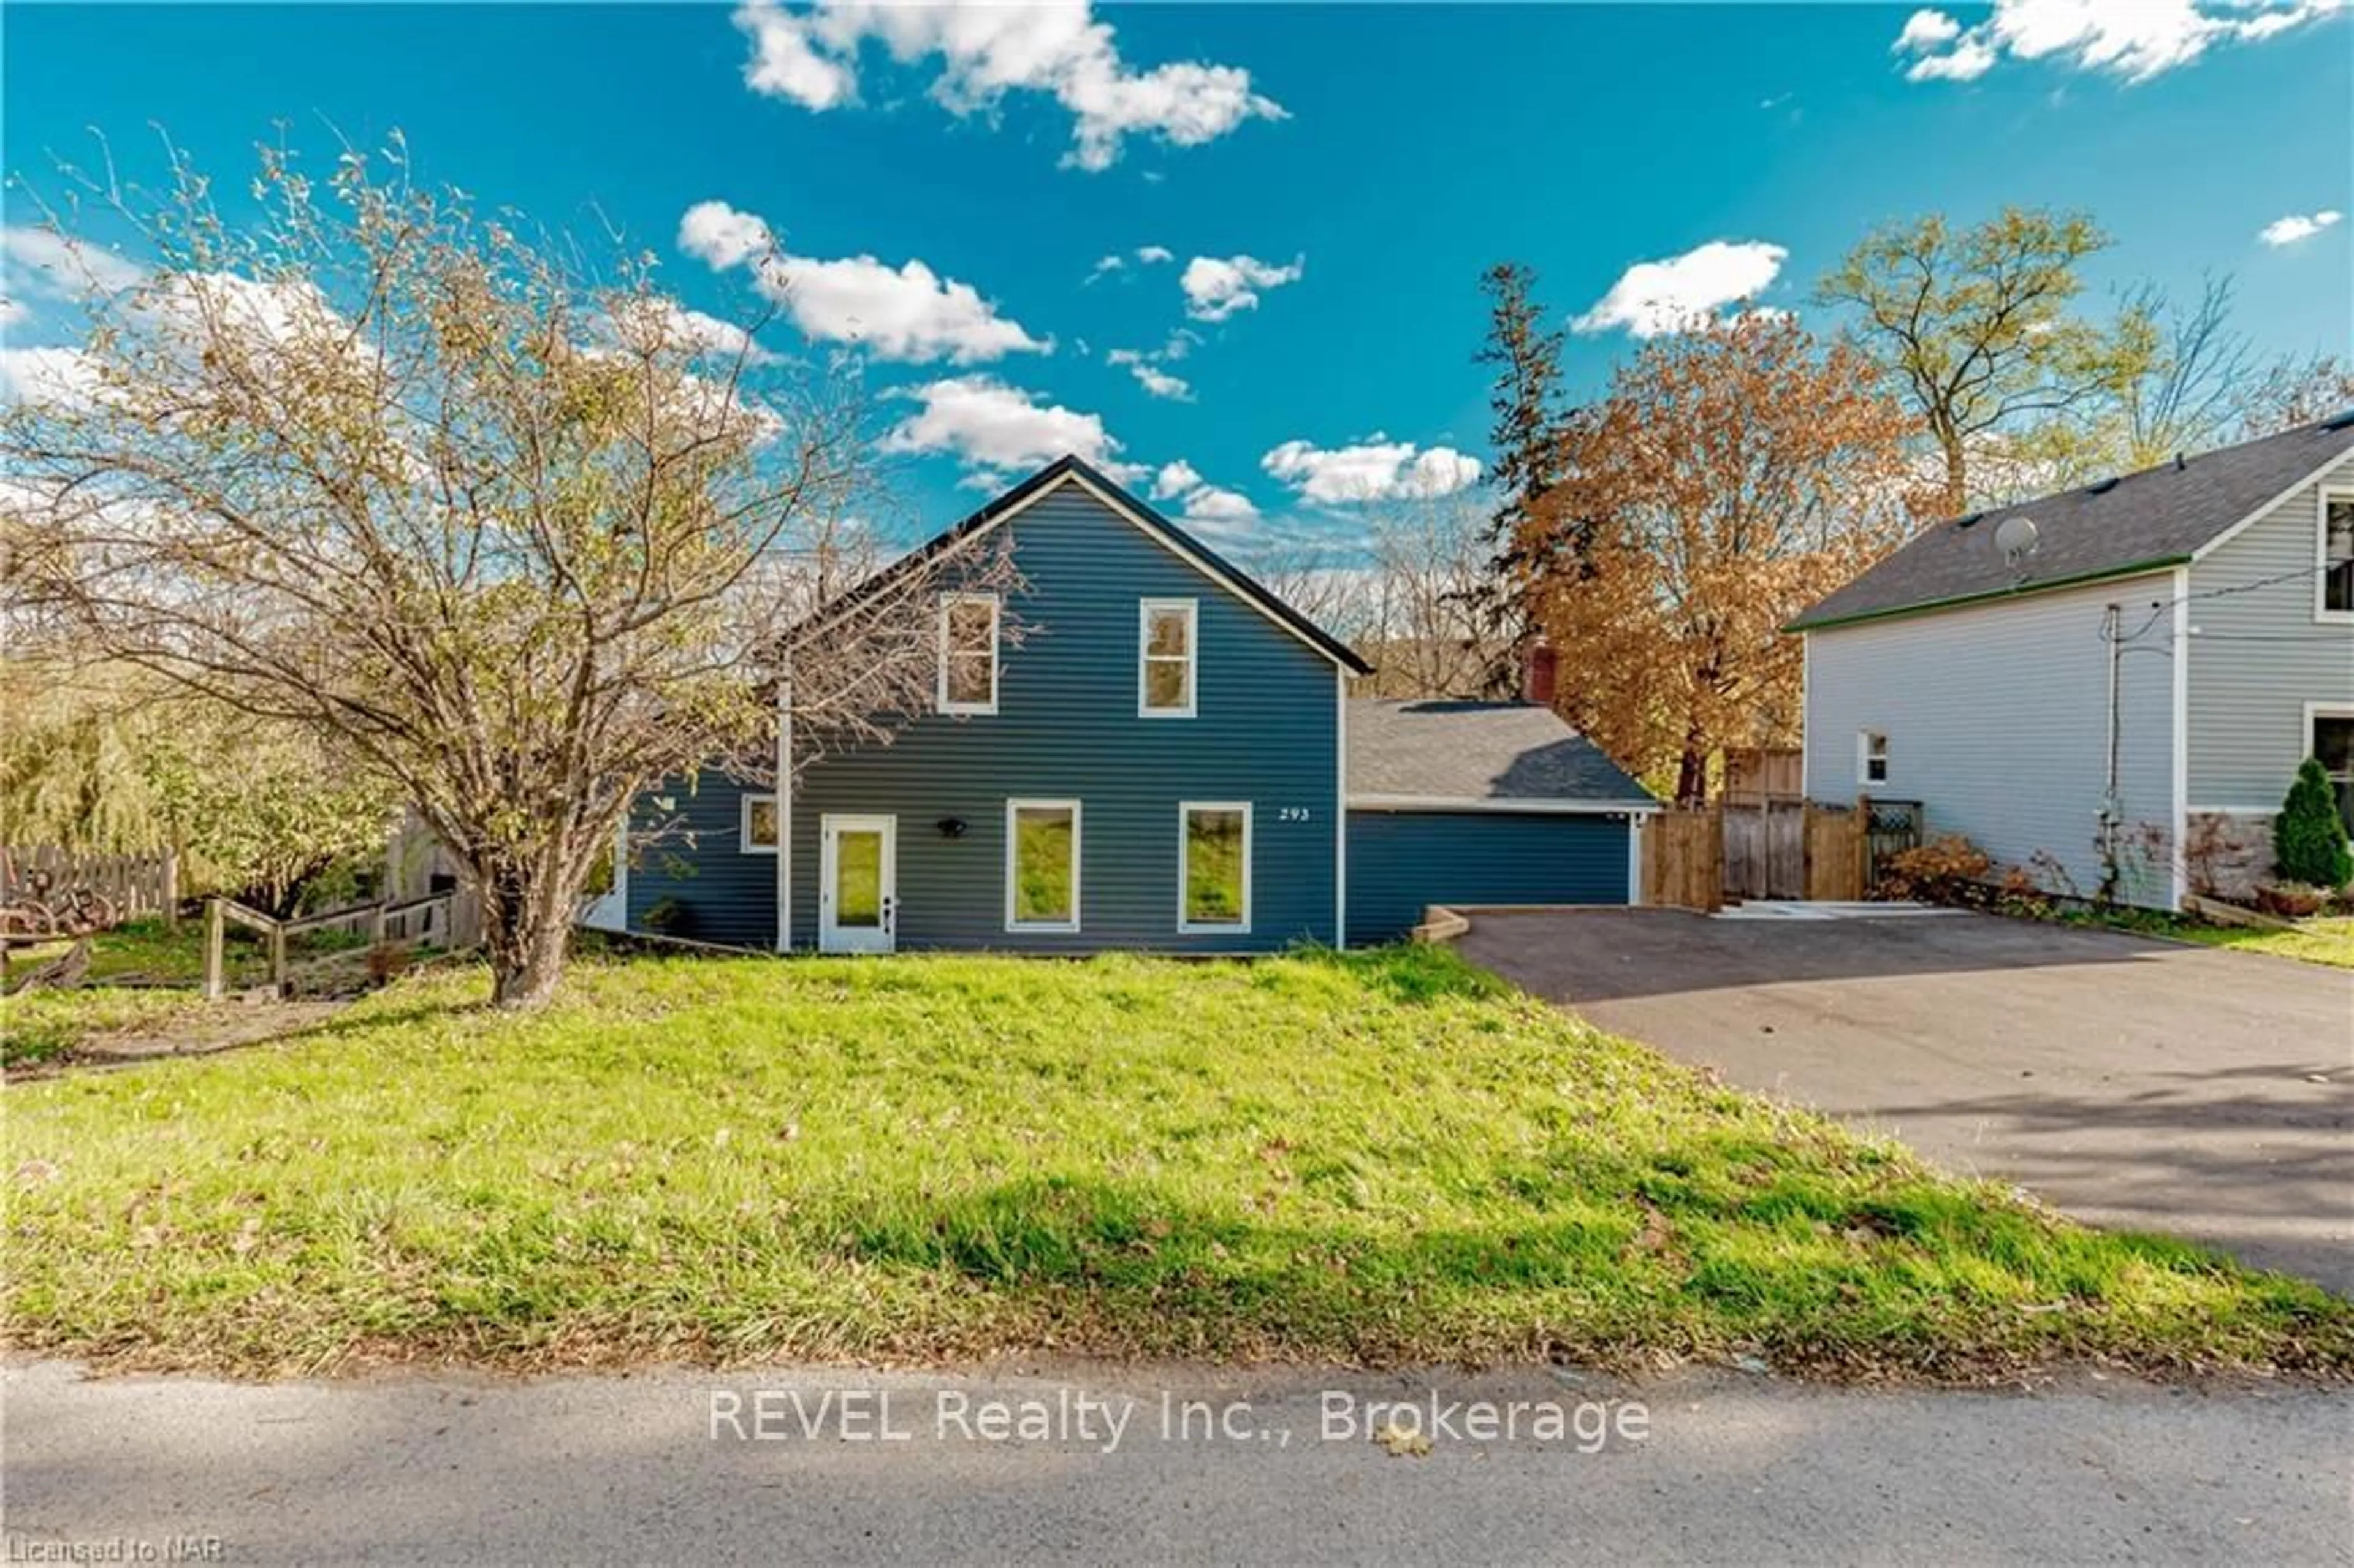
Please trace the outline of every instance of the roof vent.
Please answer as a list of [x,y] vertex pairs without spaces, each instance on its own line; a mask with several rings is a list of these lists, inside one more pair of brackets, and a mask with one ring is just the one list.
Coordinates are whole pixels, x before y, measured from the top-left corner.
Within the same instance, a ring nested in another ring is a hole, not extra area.
[[2354,426],[2354,408],[2349,408],[2324,421],[2321,429],[2329,431],[2341,430]]
[[2085,486],[2085,493],[2089,495],[2097,495],[2104,494],[2115,488],[2118,482],[2117,476],[2108,476]]
[[1974,512],[1959,517],[1953,525],[1959,529],[1970,528],[1984,517],[1984,512]]

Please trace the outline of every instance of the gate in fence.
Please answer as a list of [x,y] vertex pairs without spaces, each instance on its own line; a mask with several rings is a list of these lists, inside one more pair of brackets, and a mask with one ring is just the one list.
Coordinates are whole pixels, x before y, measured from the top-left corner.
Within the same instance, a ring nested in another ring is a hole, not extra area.
[[1866,888],[1878,885],[1890,860],[1896,854],[1919,847],[1923,842],[1924,804],[1919,801],[1868,798],[1860,798],[1857,809],[1864,819],[1864,847],[1863,881]]

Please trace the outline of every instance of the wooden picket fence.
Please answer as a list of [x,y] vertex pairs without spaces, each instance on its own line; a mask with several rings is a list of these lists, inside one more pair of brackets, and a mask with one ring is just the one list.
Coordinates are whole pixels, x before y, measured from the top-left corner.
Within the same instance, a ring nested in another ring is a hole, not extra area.
[[1772,800],[1752,805],[1663,811],[1650,818],[1644,830],[1645,902],[1713,912],[1729,898],[1852,901],[1864,897],[1868,858],[1864,813],[1848,808],[1793,800]]
[[43,896],[39,890],[46,878],[49,899],[83,887],[105,898],[120,920],[159,915],[169,923],[176,917],[179,896],[178,856],[168,849],[138,854],[101,855],[78,853],[51,845],[0,846],[0,906]]

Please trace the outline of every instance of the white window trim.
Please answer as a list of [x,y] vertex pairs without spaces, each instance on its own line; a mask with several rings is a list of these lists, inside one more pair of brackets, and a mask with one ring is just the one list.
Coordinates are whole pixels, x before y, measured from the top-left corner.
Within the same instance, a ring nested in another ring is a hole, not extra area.
[[[1075,933],[1081,930],[1081,911],[1084,824],[1082,802],[1078,800],[1022,798],[1007,800],[1004,819],[1004,929],[1010,933]],[[1066,921],[1023,921],[1016,918],[1017,858],[1016,815],[1023,810],[1068,810],[1072,823],[1070,874],[1071,917]]]
[[748,793],[739,797],[739,853],[748,854],[775,854],[779,853],[778,843],[759,844],[753,840],[752,830],[753,810],[756,803],[765,801],[771,805],[773,817],[780,841],[783,833],[783,816],[776,795],[764,793]]
[[2314,618],[2317,624],[2354,624],[2354,608],[2338,610],[2327,608],[2327,577],[2329,564],[2327,552],[2328,510],[2333,499],[2354,503],[2354,488],[2325,486],[2319,491],[2315,526],[2316,557]]
[[[1179,802],[1177,904],[1177,930],[1182,934],[1249,935],[1253,916],[1254,812],[1251,802],[1187,800]],[[1237,922],[1193,922],[1187,917],[1190,880],[1190,816],[1196,811],[1239,812],[1243,821],[1241,919]]]
[[[1147,599],[1139,600],[1137,675],[1139,716],[1151,719],[1193,718],[1197,715],[1199,693],[1198,599]],[[1151,706],[1149,703],[1148,672],[1154,656],[1149,653],[1150,627],[1154,614],[1173,610],[1182,612],[1186,630],[1186,650],[1184,660],[1186,673],[1186,702],[1182,708]]]
[[[1861,786],[1886,785],[1889,781],[1889,744],[1886,733],[1864,727],[1856,733],[1856,781]],[[1872,758],[1872,745],[1875,740],[1879,743],[1882,776],[1876,779],[1870,775]]]
[[[984,715],[998,713],[1002,657],[1001,639],[1002,600],[996,593],[972,592],[950,592],[941,595],[938,609],[938,660],[936,676],[936,708],[942,715]],[[951,702],[949,697],[949,674],[952,647],[949,636],[949,617],[955,606],[985,603],[990,609],[990,687],[988,699],[984,703]]]
[[[2316,722],[2322,717],[2354,719],[2354,705],[2327,702],[2307,702],[2303,706],[2303,724],[2296,760],[2299,767],[2306,758],[2317,757],[2317,750],[2314,744]],[[2274,807],[2275,812],[2282,808]]]

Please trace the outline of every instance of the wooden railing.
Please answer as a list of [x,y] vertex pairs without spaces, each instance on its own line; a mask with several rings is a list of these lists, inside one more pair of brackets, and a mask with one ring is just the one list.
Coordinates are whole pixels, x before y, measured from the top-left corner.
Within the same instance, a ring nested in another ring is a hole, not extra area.
[[408,899],[355,906],[281,920],[223,896],[207,900],[203,994],[210,1001],[226,996],[226,927],[232,922],[261,935],[268,953],[269,987],[282,996],[290,980],[288,938],[308,932],[340,930],[366,937],[370,949],[389,943],[452,946],[451,908],[456,894],[445,891]]

